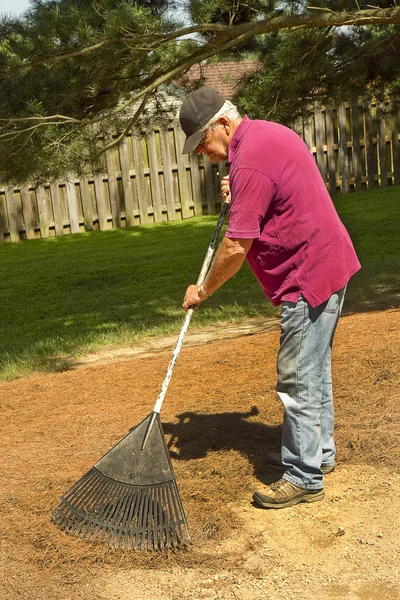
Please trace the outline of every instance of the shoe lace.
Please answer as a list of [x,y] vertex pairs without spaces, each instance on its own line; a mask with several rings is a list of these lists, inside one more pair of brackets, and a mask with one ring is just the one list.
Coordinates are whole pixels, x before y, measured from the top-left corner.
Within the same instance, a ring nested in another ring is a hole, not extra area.
[[269,488],[275,491],[278,490],[287,484],[287,482],[283,479],[278,480],[278,481],[271,484],[270,484]]

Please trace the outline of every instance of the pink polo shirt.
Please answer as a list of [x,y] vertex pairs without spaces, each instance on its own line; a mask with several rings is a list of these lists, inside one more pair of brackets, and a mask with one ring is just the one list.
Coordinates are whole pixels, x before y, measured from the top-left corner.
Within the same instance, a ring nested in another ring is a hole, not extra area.
[[295,132],[277,123],[253,120],[245,117],[237,128],[229,147],[231,203],[226,236],[231,238],[254,239],[247,256],[247,261],[267,296],[275,306],[284,301],[297,302],[301,293],[313,308],[326,301],[332,294],[345,286],[352,275],[361,268],[349,236],[338,216],[325,184],[309,149]]

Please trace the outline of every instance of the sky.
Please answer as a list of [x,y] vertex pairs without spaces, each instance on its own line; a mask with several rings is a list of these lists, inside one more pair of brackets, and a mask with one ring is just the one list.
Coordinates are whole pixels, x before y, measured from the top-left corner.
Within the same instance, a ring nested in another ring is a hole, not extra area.
[[29,8],[29,0],[0,0],[0,14],[18,15],[22,13]]

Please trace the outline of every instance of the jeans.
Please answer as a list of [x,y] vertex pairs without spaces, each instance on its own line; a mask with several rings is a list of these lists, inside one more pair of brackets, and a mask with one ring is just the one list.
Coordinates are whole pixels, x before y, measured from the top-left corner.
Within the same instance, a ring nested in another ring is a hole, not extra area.
[[280,347],[277,360],[278,381],[277,393],[284,406],[284,415],[281,453],[285,473],[282,477],[301,489],[315,490],[323,488],[324,480],[321,465],[334,465],[335,447],[333,436],[334,424],[334,412],[332,390],[331,361],[333,337],[342,309],[346,288],[344,287],[322,304],[313,309],[301,295],[297,303],[283,302],[281,308],[280,324],[281,328]]

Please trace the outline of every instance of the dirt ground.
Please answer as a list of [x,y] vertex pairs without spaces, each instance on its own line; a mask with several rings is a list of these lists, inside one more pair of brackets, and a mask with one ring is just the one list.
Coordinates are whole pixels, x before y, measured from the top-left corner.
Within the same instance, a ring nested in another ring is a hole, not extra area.
[[179,358],[161,414],[162,421],[193,542],[193,546],[170,553],[113,551],[98,543],[90,544],[60,530],[50,521],[50,510],[58,504],[61,495],[153,408],[170,358],[173,340],[158,340],[141,346],[85,358],[62,374],[37,374],[14,382],[0,383],[1,418],[0,425],[0,598],[6,600],[154,600],[219,600],[391,600],[400,599],[399,436],[400,310],[391,310],[345,315],[339,324],[334,350],[334,371],[338,468],[326,477],[324,501],[283,510],[259,510],[251,504],[252,492],[279,477],[264,466],[265,453],[279,449],[283,411],[275,392],[275,362],[280,335],[276,322],[251,321],[240,326],[189,335]]

